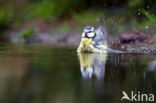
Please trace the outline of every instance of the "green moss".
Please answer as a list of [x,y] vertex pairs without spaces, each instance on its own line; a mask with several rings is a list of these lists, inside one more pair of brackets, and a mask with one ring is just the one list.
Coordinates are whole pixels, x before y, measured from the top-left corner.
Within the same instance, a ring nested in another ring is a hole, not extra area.
[[34,35],[35,30],[33,29],[26,29],[22,31],[21,34],[22,37],[27,38],[33,37]]

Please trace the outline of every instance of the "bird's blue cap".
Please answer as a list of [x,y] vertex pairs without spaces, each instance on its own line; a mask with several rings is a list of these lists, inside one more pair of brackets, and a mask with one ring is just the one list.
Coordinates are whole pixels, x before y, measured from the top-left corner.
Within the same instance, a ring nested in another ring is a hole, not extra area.
[[88,25],[84,27],[84,31],[87,32],[94,31],[94,27],[89,25]]

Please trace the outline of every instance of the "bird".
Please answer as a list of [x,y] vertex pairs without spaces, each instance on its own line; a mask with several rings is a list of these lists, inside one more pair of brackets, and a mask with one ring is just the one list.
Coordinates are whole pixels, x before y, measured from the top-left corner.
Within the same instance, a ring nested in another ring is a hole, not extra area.
[[77,47],[77,52],[81,52],[94,53],[123,53],[123,51],[118,50],[114,50],[110,48],[108,48],[106,36],[107,36],[107,34],[106,30],[104,26],[100,26],[95,30],[93,26],[88,25],[86,26],[85,26],[83,31],[80,43],[78,49]]
[[105,29],[100,26],[99,28],[95,30],[93,26],[88,25],[86,26],[85,26],[83,31],[81,40],[79,46],[77,50],[77,52],[92,52],[103,53],[107,53],[108,45],[107,47],[106,34]]

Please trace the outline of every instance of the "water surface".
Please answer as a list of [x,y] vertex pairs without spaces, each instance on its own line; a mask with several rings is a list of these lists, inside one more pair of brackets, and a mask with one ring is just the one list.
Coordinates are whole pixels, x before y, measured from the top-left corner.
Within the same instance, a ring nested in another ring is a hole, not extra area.
[[155,84],[156,78],[156,66],[155,62],[156,60],[155,55],[146,54],[146,55],[119,54],[76,54],[75,49],[71,49],[67,47],[54,47],[50,46],[28,45],[21,45],[5,44],[1,44],[0,47],[0,102],[3,103],[121,103],[122,92],[123,90],[129,94],[131,91],[145,93],[151,93],[156,94]]

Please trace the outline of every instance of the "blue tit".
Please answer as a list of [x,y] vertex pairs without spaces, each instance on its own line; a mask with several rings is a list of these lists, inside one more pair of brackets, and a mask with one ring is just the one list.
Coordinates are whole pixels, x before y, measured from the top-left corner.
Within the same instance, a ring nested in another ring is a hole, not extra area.
[[93,26],[85,26],[83,31],[81,40],[79,46],[77,50],[77,52],[90,52],[103,53],[107,53],[108,45],[107,47],[106,37],[106,33],[104,29],[101,28],[103,27],[99,27],[99,28],[95,30]]

